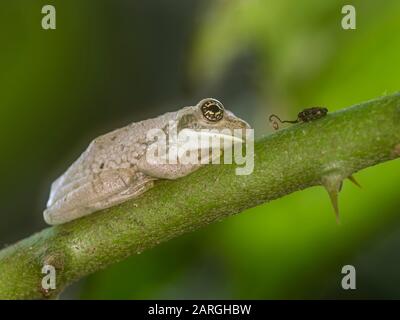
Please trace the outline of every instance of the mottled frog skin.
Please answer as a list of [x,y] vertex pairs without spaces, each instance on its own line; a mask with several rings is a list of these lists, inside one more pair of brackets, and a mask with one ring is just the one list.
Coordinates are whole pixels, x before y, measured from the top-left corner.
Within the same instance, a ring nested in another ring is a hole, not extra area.
[[145,156],[146,150],[156,141],[147,139],[148,130],[156,128],[161,129],[168,135],[171,122],[177,130],[188,129],[195,130],[206,129],[241,129],[250,128],[248,124],[225,109],[219,101],[211,98],[201,100],[196,106],[185,107],[175,112],[170,112],[155,118],[131,124],[101,136],[93,140],[88,147],[74,163],[68,168],[66,172],[53,182],[44,216],[45,221],[50,225],[61,224],[82,217],[96,211],[113,206],[138,196],[152,187],[156,179],[175,179],[185,176],[199,168],[200,164],[170,164],[148,163]]

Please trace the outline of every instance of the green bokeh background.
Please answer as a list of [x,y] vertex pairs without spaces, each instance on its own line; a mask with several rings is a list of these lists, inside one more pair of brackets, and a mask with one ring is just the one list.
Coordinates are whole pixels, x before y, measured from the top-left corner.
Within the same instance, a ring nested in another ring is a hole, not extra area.
[[[5,246],[45,227],[42,215],[51,182],[79,155],[93,137],[115,128],[196,103],[202,97],[211,96],[220,99],[226,107],[252,124],[258,137],[272,132],[266,117],[272,112],[292,119],[305,106],[326,105],[331,111],[399,90],[400,22],[400,2],[396,0],[351,0],[357,11],[357,29],[345,31],[341,27],[343,1],[295,0],[191,0],[150,1],[126,0],[71,0],[67,1],[3,0],[0,6],[0,245]],[[346,182],[340,196],[341,224],[337,225],[325,191],[318,187],[295,193],[168,242],[87,277],[67,290],[61,298],[153,299],[160,298],[273,298],[400,298],[400,161],[396,160],[357,173],[357,178],[363,186],[361,190]],[[357,290],[345,291],[340,287],[342,265],[353,264],[357,271]],[[41,29],[41,7],[47,4],[55,5],[57,12],[57,30]]]

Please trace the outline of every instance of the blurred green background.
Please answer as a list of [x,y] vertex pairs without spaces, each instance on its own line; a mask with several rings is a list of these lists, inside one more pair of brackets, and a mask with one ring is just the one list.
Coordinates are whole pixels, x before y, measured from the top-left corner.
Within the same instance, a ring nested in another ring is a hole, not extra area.
[[[272,132],[266,117],[272,112],[293,119],[302,108],[315,105],[326,105],[331,111],[399,90],[400,22],[400,2],[396,0],[376,0],[350,1],[357,9],[357,29],[345,31],[341,27],[341,7],[349,1],[291,0],[180,0],[161,1],[109,0],[71,0],[67,1],[3,0],[0,5],[0,245],[5,246],[45,227],[42,216],[51,182],[79,155],[94,137],[118,127],[194,104],[203,97],[210,96],[220,99],[226,107],[253,125],[258,136]],[[160,298],[273,298],[400,298],[400,161],[396,160],[365,170],[355,175],[364,188],[358,189],[346,181],[340,197],[341,224],[337,225],[327,195],[319,186],[296,193],[168,242],[84,279],[67,290],[61,298],[153,299]],[[342,265],[353,264],[357,271],[357,290],[344,291],[341,287]],[[46,4],[55,5],[57,12],[57,30],[41,29],[41,7]]]

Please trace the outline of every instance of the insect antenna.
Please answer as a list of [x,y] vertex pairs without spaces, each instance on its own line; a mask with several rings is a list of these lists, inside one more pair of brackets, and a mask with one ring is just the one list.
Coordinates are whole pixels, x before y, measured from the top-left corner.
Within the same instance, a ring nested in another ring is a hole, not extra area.
[[278,120],[281,123],[290,123],[295,124],[293,123],[297,123],[300,121],[297,119],[292,121],[286,120],[281,120],[277,115],[273,114],[269,117],[269,121],[272,122],[272,125],[275,130],[277,130],[279,129],[279,125]]

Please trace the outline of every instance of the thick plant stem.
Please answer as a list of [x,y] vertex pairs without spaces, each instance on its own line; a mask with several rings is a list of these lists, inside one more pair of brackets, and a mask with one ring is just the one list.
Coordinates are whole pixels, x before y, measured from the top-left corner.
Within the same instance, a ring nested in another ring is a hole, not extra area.
[[[160,181],[155,187],[136,199],[64,225],[48,228],[0,251],[0,298],[43,298],[55,296],[67,285],[76,280],[136,253],[140,252],[181,234],[195,230],[207,224],[301,189],[322,184],[329,190],[338,191],[340,182],[359,170],[400,156],[400,95],[396,94],[371,101],[330,114],[323,118],[309,123],[297,124],[255,142],[255,163],[252,175],[235,176],[235,165],[209,165],[184,178],[174,181]],[[40,272],[45,264],[55,266],[57,290],[44,291],[41,284],[44,275]]]

